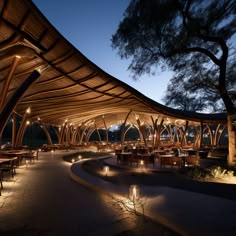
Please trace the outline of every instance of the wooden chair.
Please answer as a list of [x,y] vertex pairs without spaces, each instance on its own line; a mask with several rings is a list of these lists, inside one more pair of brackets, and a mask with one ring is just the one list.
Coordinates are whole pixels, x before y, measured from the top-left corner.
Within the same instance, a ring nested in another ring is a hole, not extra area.
[[155,162],[155,155],[153,152],[152,154],[148,155],[145,156],[144,161],[144,165],[149,166],[151,164],[154,168]]
[[33,157],[33,161],[37,160],[38,162],[38,155],[39,151],[37,150],[33,150],[32,153]]
[[36,157],[35,151],[32,151],[28,153],[23,156],[24,160],[25,159],[26,166],[29,164],[27,163],[31,164],[35,162],[34,161]]
[[185,164],[188,166],[199,166],[200,164],[200,157],[196,155],[190,155],[192,156],[187,156],[185,160]]
[[18,160],[13,158],[12,160],[8,160],[10,161],[4,164],[1,164],[0,168],[0,172],[2,172],[2,180],[3,178],[3,174],[5,173],[9,173],[12,177],[13,179],[14,177],[14,176],[16,173],[16,161]]

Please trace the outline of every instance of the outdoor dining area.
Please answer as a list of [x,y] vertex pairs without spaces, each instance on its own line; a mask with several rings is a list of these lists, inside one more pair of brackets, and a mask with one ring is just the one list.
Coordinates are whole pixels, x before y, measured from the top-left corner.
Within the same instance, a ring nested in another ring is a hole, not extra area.
[[17,169],[21,166],[25,166],[25,168],[27,168],[37,160],[38,160],[38,150],[22,149],[15,150],[11,149],[13,150],[1,150],[0,153],[0,197],[1,195],[1,191],[4,187],[4,183],[5,179],[9,179],[10,178],[14,179],[14,177],[17,173]]
[[200,165],[200,157],[197,150],[190,149],[172,148],[159,148],[155,149],[148,147],[138,147],[134,146],[130,147],[125,146],[125,148],[115,149],[115,154],[118,165],[123,165],[140,167],[141,166],[149,167],[153,168],[158,166],[160,169],[177,167],[178,168],[191,166],[195,166],[195,167]]

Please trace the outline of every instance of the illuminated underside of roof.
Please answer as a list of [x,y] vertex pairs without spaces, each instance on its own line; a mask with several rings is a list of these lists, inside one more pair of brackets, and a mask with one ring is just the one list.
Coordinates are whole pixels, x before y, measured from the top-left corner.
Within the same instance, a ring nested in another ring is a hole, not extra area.
[[106,73],[85,57],[56,30],[31,1],[23,0],[8,0],[4,1],[0,1],[0,9],[1,13],[0,24],[0,90],[1,92],[6,84],[7,77],[11,77],[9,88],[4,103],[6,105],[10,98],[35,69],[40,71],[41,75],[27,90],[23,95],[15,107],[14,111],[22,116],[28,107],[31,107],[31,115],[30,119],[33,121],[39,118],[45,123],[59,126],[63,124],[66,119],[75,125],[86,124],[94,124],[98,127],[104,127],[104,119],[108,127],[109,125],[123,123],[128,113],[130,112],[128,122],[134,123],[138,116],[141,121],[147,124],[151,124],[152,118],[160,120],[164,119],[164,122],[183,122],[187,120],[192,124],[201,122],[226,122],[226,118],[225,114],[208,115],[190,112],[185,112],[169,108],[153,101],[126,84]]

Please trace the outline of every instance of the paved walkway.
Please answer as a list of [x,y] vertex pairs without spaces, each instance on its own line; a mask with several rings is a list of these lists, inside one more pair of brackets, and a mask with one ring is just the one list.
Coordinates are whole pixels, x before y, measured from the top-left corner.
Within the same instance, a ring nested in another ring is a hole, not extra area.
[[[24,165],[17,169],[17,174],[14,180],[9,177],[4,183],[4,189],[0,198],[0,235],[22,235],[26,236],[43,235],[71,236],[78,235],[97,235],[110,236],[115,235],[119,236],[144,235],[176,235],[176,234],[163,228],[159,225],[148,221],[144,224],[141,217],[134,214],[123,207],[126,203],[128,192],[128,186],[116,185],[90,175],[81,168],[81,162],[72,165],[62,160],[62,156],[68,154],[68,152],[58,152],[53,153],[40,153],[39,161],[26,169]],[[144,211],[146,215],[171,228],[181,235],[228,235],[226,236],[236,235],[236,202],[216,197],[165,187],[154,187],[140,186],[142,194],[145,198]]]
[[148,229],[160,230],[157,232],[166,232],[159,234],[173,235],[161,227],[155,228],[156,224],[143,224],[142,218],[131,213],[125,212],[116,201],[116,200],[104,194],[96,192],[74,181],[70,178],[69,172],[71,165],[62,160],[62,156],[69,153],[56,151],[54,154],[50,153],[40,153],[39,157],[39,161],[27,168],[24,165],[17,169],[17,174],[13,180],[11,177],[5,179],[4,183],[4,188],[0,197],[0,236],[6,236],[16,235],[19,236],[49,235],[56,236],[72,236],[76,235],[85,236],[101,235],[106,236],[119,235],[135,235],[128,233],[138,233],[136,235],[146,235],[142,233],[146,231],[147,235],[151,235]]
[[[144,209],[146,215],[164,224],[180,233],[182,235],[220,235],[225,236],[236,235],[236,201],[229,200],[222,198],[173,188],[167,187],[156,187],[140,186],[142,195],[145,199]],[[127,196],[128,188],[120,185],[118,186],[90,175],[81,168],[81,162],[72,166],[72,175],[77,181],[81,183],[81,181],[89,186],[101,191],[101,190],[109,194],[118,199]],[[111,163],[108,158],[108,163]]]

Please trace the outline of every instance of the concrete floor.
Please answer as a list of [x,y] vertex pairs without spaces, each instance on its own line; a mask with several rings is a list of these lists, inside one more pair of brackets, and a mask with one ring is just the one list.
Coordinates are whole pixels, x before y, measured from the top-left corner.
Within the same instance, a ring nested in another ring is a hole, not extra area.
[[63,236],[86,235],[90,236],[95,235],[152,235],[156,235],[160,233],[160,235],[176,235],[161,226],[151,221],[143,221],[141,217],[134,214],[125,212],[113,199],[104,194],[96,192],[72,180],[69,176],[70,165],[62,160],[62,156],[69,153],[61,150],[54,153],[40,153],[38,162],[27,167],[24,165],[17,169],[17,173],[13,180],[10,176],[6,176],[3,183],[4,188],[0,197],[0,236],[21,235],[44,235]]

